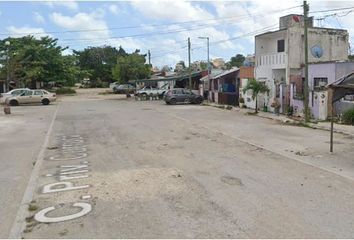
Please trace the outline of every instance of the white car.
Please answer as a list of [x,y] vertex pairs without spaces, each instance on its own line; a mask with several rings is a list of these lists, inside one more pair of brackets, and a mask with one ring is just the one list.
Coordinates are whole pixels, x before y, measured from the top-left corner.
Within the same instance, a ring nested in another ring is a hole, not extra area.
[[19,95],[23,93],[24,91],[29,90],[31,89],[27,88],[16,88],[18,89],[14,89],[8,92],[0,94],[0,102],[3,103],[4,103],[7,98],[10,97]]
[[114,88],[115,88],[119,86],[119,83],[117,82],[112,82],[114,83],[110,83],[109,87],[113,92]]
[[51,102],[55,101],[56,99],[56,95],[55,93],[51,93],[45,90],[39,89],[35,89],[37,90],[25,90],[22,94],[15,96],[8,97],[6,100],[7,103],[12,106],[17,106],[21,104],[36,103],[42,103],[43,105],[47,105]]
[[137,95],[142,96],[159,96],[163,96],[164,94],[168,89],[164,88],[160,88],[160,89],[155,87],[149,86],[147,86],[137,91]]

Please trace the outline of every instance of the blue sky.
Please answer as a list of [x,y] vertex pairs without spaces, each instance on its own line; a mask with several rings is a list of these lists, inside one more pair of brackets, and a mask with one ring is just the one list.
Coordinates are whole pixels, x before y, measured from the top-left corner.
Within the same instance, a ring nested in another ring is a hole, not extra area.
[[[249,54],[254,53],[254,35],[268,30],[276,30],[279,17],[290,13],[302,14],[301,1],[294,0],[282,1],[277,0],[235,1],[205,1],[201,2],[171,1],[108,1],[92,2],[75,1],[39,2],[0,2],[0,25],[1,39],[9,36],[16,37],[34,33],[36,37],[48,35],[59,39],[60,45],[79,50],[89,46],[113,45],[117,47],[121,46],[129,52],[139,48],[143,54],[150,50],[153,64],[159,67],[166,65],[174,66],[177,61],[181,60],[188,61],[187,46],[187,38],[191,37],[192,61],[201,60],[206,60],[206,41],[197,37],[210,37],[210,58],[223,57],[226,61],[238,53]],[[326,20],[316,21],[316,24],[326,27],[347,28],[351,34],[354,27],[353,14],[348,10],[339,12],[337,16],[327,17]],[[314,9],[319,10],[354,6],[354,2],[348,1],[310,1],[310,11]],[[329,13],[319,13],[314,16],[323,16]]]

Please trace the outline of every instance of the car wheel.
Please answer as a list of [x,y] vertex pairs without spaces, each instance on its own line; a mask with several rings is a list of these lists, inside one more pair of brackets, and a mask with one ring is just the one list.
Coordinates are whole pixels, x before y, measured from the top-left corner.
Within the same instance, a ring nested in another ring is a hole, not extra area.
[[141,93],[140,95],[143,100],[146,100],[147,98],[147,94],[145,93]]
[[202,103],[202,99],[201,98],[197,98],[195,101],[196,104],[201,104]]
[[43,105],[47,105],[51,102],[47,99],[43,99],[42,102]]
[[18,106],[19,104],[17,100],[12,100],[9,102],[10,106]]
[[177,100],[173,98],[173,99],[170,100],[170,104],[174,105],[177,104]]

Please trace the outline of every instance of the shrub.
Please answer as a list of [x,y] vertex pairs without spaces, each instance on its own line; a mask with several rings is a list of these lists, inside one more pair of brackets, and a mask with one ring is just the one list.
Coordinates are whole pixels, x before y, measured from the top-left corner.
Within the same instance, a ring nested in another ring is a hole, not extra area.
[[63,88],[59,88],[56,90],[56,94],[75,94],[76,92],[75,90],[68,87],[61,87]]
[[354,108],[352,108],[347,110],[343,113],[342,117],[342,120],[344,123],[354,125]]
[[245,103],[244,99],[245,98],[241,97],[240,96],[239,103]]

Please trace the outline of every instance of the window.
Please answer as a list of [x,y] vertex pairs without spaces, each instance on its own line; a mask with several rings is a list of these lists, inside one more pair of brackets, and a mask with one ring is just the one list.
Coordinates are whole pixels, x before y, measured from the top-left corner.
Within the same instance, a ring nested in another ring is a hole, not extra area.
[[43,92],[40,90],[36,90],[33,92],[35,93],[33,94],[38,96],[39,95],[43,95]]
[[285,42],[283,38],[282,40],[278,40],[277,43],[277,52],[284,52],[285,50]]
[[32,91],[28,90],[24,91],[21,95],[22,96],[31,96],[32,95]]
[[323,90],[328,83],[328,79],[326,78],[314,78],[314,90]]

